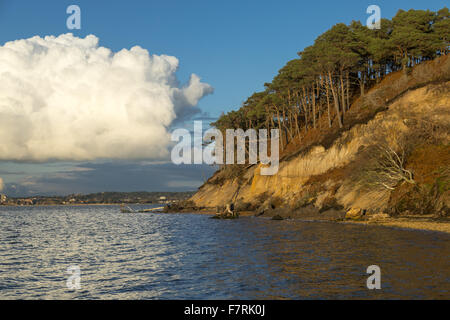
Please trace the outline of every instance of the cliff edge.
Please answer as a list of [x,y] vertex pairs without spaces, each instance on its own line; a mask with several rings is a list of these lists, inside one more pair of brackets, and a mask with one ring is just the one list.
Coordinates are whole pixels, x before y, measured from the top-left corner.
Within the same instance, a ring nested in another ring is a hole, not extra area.
[[315,216],[332,212],[385,213],[392,215],[418,214],[444,217],[449,215],[450,117],[450,60],[448,55],[418,65],[408,72],[399,71],[389,75],[362,97],[355,100],[346,117],[346,127],[333,130],[317,130],[299,138],[299,144],[287,148],[281,157],[278,174],[271,176],[260,176],[261,165],[245,166],[226,166],[217,171],[198,191],[190,200],[198,207],[220,207],[234,201],[238,210],[255,212],[260,215],[278,209],[299,210]]

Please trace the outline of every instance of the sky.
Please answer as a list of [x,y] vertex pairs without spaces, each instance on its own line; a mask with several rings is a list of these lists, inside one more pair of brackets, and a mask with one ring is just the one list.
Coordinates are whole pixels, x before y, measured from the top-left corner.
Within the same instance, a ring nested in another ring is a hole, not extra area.
[[[208,122],[225,112],[238,108],[253,92],[263,90],[264,82],[270,82],[286,62],[297,57],[296,53],[313,43],[315,38],[336,23],[358,20],[365,22],[369,15],[365,12],[368,6],[374,4],[380,6],[382,18],[390,18],[400,9],[424,9],[437,10],[447,5],[447,1],[430,0],[426,1],[405,0],[395,1],[276,1],[252,0],[206,1],[202,0],[182,1],[108,1],[104,0],[86,1],[49,1],[0,0],[0,46],[12,41],[40,36],[58,36],[70,33],[77,39],[92,35],[98,40],[98,46],[107,48],[114,54],[126,48],[125,57],[117,57],[127,76],[116,84],[121,90],[120,94],[109,85],[115,71],[107,67],[98,67],[112,62],[101,55],[97,65],[99,72],[84,81],[90,93],[82,97],[72,97],[70,84],[54,81],[55,75],[64,74],[55,61],[64,61],[63,50],[56,39],[42,42],[57,58],[51,55],[32,68],[17,67],[9,61],[0,64],[0,75],[7,69],[10,74],[18,73],[24,82],[35,78],[33,90],[44,93],[47,87],[56,88],[67,98],[51,99],[39,96],[42,108],[40,113],[0,123],[8,133],[0,137],[0,187],[9,196],[81,193],[108,191],[175,191],[196,190],[216,169],[207,165],[176,166],[171,163],[167,153],[158,149],[156,141],[148,149],[143,142],[148,140],[145,130],[151,131],[155,140],[166,147],[164,128],[179,127],[192,127],[192,116]],[[129,83],[136,80],[143,87],[152,88],[135,99],[151,105],[154,98],[151,94],[157,91],[158,103],[165,102],[158,112],[151,108],[145,109],[149,127],[137,117],[126,126],[121,120],[108,114],[109,102],[117,113],[123,111],[122,98],[138,90]],[[51,121],[50,130],[66,137],[65,145],[38,125],[46,113],[47,108],[52,111],[67,108]],[[68,30],[66,8],[73,3],[81,8],[81,30]],[[64,129],[54,123],[77,123],[66,111],[76,109],[77,113],[71,116],[88,113],[96,115],[96,121],[88,126],[81,120],[82,128],[73,124]],[[88,43],[66,38],[72,53],[87,50],[88,54],[95,52],[95,39]],[[16,148],[27,135],[35,147],[22,150]],[[92,112],[89,102],[103,100],[104,107]],[[81,57],[78,75],[91,74]],[[107,144],[111,136],[116,137],[117,144],[109,148],[97,147]],[[39,75],[46,69],[51,69],[47,80],[40,82]],[[101,139],[96,137],[99,127],[111,133]],[[14,57],[35,62],[36,53],[31,53],[29,57]],[[13,92],[7,84],[4,94],[5,100]],[[33,99],[21,91],[23,103]],[[149,80],[140,74],[159,74]],[[96,86],[100,79],[106,79],[103,86]],[[110,97],[108,104],[99,92]],[[197,82],[192,80],[192,73],[199,77]],[[11,79],[0,76],[1,81],[12,81]],[[138,45],[143,51],[131,50]],[[28,133],[29,126],[37,129]],[[78,151],[73,145],[82,145]]]

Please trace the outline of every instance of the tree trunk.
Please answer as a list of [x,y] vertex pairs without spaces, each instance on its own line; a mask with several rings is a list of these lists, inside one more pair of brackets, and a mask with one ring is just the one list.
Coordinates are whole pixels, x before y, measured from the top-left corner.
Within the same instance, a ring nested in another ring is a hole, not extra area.
[[313,82],[311,94],[312,104],[313,112],[312,110],[313,124],[313,128],[316,128],[316,103],[315,90],[315,86],[314,82]]
[[284,147],[283,130],[281,123],[279,110],[278,107],[275,106],[275,107],[277,114],[277,118],[278,126],[280,137],[280,141],[281,151],[283,151]]
[[359,81],[360,83],[361,98],[362,97],[365,95],[365,71],[361,71],[361,77]]
[[332,81],[331,74],[330,72],[328,73],[329,81],[330,85],[334,101],[335,108],[338,121],[340,129],[341,127],[342,129],[343,125],[342,120],[339,108],[339,97],[337,93],[336,92],[333,82]]
[[340,77],[341,101],[341,106],[343,118],[345,115],[346,110],[345,95],[345,90],[343,78],[343,72],[341,72]]
[[332,123],[330,110],[330,106],[329,89],[329,85],[327,80],[325,84],[326,87],[326,91],[327,105],[328,118],[329,128],[333,127],[332,126]]
[[347,71],[346,78],[346,85],[347,101],[347,110],[349,110],[350,106],[349,89],[349,71]]

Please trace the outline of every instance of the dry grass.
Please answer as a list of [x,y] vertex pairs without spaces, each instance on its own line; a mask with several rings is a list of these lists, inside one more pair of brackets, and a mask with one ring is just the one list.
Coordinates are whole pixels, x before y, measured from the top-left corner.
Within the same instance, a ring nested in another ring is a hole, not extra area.
[[398,71],[389,75],[379,83],[372,87],[365,96],[356,98],[352,104],[350,109],[346,114],[344,121],[344,128],[339,128],[336,122],[331,128],[327,128],[327,115],[323,114],[319,121],[318,128],[312,129],[293,140],[285,149],[281,155],[281,159],[288,160],[300,154],[307,154],[314,146],[321,145],[326,149],[330,148],[343,133],[360,124],[365,124],[372,119],[380,112],[387,110],[388,106],[410,91],[433,83],[437,84],[450,80],[450,59],[448,55],[433,60],[425,62],[416,66],[412,69],[412,73],[408,76],[402,71]]

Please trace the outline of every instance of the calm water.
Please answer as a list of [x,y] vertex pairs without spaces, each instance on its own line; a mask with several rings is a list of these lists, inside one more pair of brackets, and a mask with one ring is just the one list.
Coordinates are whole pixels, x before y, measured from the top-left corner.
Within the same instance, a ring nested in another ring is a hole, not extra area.
[[[438,233],[401,230],[379,227],[286,221],[273,221],[256,218],[245,218],[227,221],[214,220],[202,215],[178,214],[171,215],[155,214],[123,214],[114,206],[0,208],[0,298],[5,299],[288,299],[401,298],[450,299],[450,236]],[[366,288],[366,268],[373,264],[381,266],[382,275],[382,290],[370,291]],[[81,270],[81,290],[71,291],[66,288],[67,267],[77,264]]]

